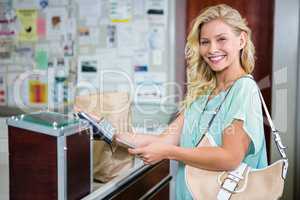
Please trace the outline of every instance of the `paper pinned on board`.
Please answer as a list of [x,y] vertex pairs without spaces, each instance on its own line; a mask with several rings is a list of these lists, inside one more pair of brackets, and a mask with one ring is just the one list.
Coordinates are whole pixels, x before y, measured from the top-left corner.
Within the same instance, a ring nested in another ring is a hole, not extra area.
[[132,58],[132,62],[133,66],[149,66],[149,51],[143,50],[135,50]]
[[5,106],[7,103],[7,93],[6,78],[6,74],[0,74],[0,106]]
[[100,80],[103,81],[104,85],[106,83],[115,83],[113,84],[122,83],[132,85],[132,81],[133,69],[130,58],[115,58],[114,65],[114,67],[112,68],[102,68],[101,71],[101,75]]
[[167,24],[168,6],[168,0],[147,0],[146,3],[146,11],[148,15],[148,19],[151,23],[160,24],[166,25]]
[[99,84],[100,68],[99,56],[95,55],[96,56],[80,56],[78,59],[78,67],[77,71],[78,81],[78,87],[84,86],[85,87],[92,89],[99,88]]
[[18,36],[18,40],[24,42],[33,42],[37,41],[37,26],[36,28],[37,22],[37,10],[33,9],[21,9],[16,11],[19,24],[20,24],[20,28]]
[[109,14],[111,22],[116,23],[127,23],[131,21],[133,12],[132,9],[132,1],[130,0],[121,0],[123,1],[115,0],[109,0]]
[[112,49],[97,49],[96,51],[97,55],[99,55],[100,60],[100,64],[101,68],[106,69],[111,69],[115,68],[116,62],[115,62],[117,58],[117,50],[114,48],[110,48]]
[[49,2],[50,6],[67,6],[69,2],[68,0],[50,0]]
[[37,0],[15,0],[11,1],[13,2],[13,7],[17,9],[33,9],[33,8],[37,9],[39,7],[38,2]]
[[123,25],[119,25],[117,30],[118,46],[118,55],[121,56],[132,56],[133,54],[133,50],[137,47],[136,38],[136,34],[133,29],[132,25],[128,24],[121,24]]
[[163,51],[161,50],[154,50],[151,52],[152,58],[152,65],[158,66],[162,65],[163,61]]
[[44,70],[48,68],[48,55],[46,51],[41,49],[37,49],[36,51],[35,58],[37,68],[40,69]]
[[37,33],[39,38],[44,38],[46,35],[46,20],[43,18],[38,18],[37,21]]
[[79,16],[80,20],[84,20],[85,21],[85,25],[90,26],[96,26],[99,24],[99,20],[101,15],[101,1],[93,1],[89,2],[83,1],[79,1]]
[[166,73],[156,72],[136,72],[134,75],[135,90],[134,101],[137,102],[160,102],[166,95],[166,85],[167,77]]
[[143,16],[146,12],[145,1],[141,0],[133,0],[133,14],[136,16]]
[[25,91],[24,83],[19,80],[21,79],[18,79],[21,73],[19,72],[13,72],[11,73],[7,73],[7,105],[13,107],[17,105],[16,102],[18,100],[24,102],[24,99],[23,99]]
[[166,34],[164,26],[160,25],[154,25],[156,26],[151,26],[148,34],[148,47],[152,50],[164,50],[166,47]]
[[115,25],[107,25],[106,28],[106,46],[109,48],[116,48],[117,46],[117,26]]
[[83,26],[79,28],[79,45],[97,45],[99,42],[99,29],[97,28],[92,28],[87,26]]
[[46,22],[47,28],[47,38],[51,40],[57,40],[61,39],[61,36],[66,34],[66,29],[67,25],[66,20],[67,22],[67,10],[63,7],[53,7],[51,8],[47,8],[47,19],[46,17],[47,23]]
[[29,79],[28,82],[29,92],[28,90],[29,96],[29,100],[28,98],[29,105],[32,104],[46,104],[48,101],[48,87],[47,82],[43,81],[44,80],[34,79]]

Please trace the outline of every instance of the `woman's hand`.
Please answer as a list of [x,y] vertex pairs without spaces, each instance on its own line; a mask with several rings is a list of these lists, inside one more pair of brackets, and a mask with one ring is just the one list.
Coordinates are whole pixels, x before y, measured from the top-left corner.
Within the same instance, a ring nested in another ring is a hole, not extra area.
[[130,154],[133,154],[138,156],[143,160],[145,164],[154,164],[164,159],[168,159],[168,154],[171,150],[173,146],[173,145],[166,144],[162,143],[152,143],[148,145],[147,146],[128,150]]
[[136,135],[135,133],[127,132],[122,132],[120,133],[116,133],[114,136],[114,140],[122,146],[127,147],[125,146],[128,146],[123,144],[127,144],[131,146],[136,146],[136,142],[135,142],[136,140],[135,135]]
[[74,112],[77,112],[75,113],[80,112],[85,112],[86,113],[96,121],[99,122],[101,119],[102,118],[97,115],[91,112],[88,112],[83,109],[79,108],[81,107],[75,106],[74,107]]

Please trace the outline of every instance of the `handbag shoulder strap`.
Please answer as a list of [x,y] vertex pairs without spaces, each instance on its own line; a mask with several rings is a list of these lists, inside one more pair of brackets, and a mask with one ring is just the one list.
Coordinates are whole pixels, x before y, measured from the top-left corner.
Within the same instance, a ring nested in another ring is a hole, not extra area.
[[256,84],[261,102],[263,107],[263,109],[267,117],[268,122],[271,128],[272,136],[275,143],[278,151],[280,155],[284,162],[282,169],[282,177],[285,181],[286,175],[287,177],[288,165],[288,160],[285,151],[286,147],[282,144],[282,141],[279,132],[280,131],[276,129],[272,119],[270,115],[263,97],[261,92],[256,82],[252,76],[245,76],[246,79],[247,77],[253,80]]
[[249,78],[253,80],[256,84],[258,89],[259,96],[263,107],[263,109],[267,117],[268,122],[271,128],[272,133],[274,141],[280,154],[283,159],[287,159],[286,153],[285,153],[284,149],[288,148],[286,147],[282,144],[281,136],[280,138],[279,132],[275,127],[275,126],[269,112],[263,97],[261,92],[256,82],[252,76],[245,76],[245,78]]

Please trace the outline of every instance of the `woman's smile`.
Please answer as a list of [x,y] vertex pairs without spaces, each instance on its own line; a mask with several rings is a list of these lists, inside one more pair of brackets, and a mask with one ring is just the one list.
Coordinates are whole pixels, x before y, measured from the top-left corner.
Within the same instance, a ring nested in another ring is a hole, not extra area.
[[212,56],[208,56],[209,61],[213,64],[217,64],[221,62],[226,56],[227,55],[214,55]]

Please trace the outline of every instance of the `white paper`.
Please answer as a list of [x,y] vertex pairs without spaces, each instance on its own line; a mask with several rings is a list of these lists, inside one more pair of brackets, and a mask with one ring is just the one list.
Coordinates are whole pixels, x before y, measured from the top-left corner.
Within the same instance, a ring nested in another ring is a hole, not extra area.
[[77,32],[77,29],[76,18],[72,17],[73,18],[69,18],[66,23],[66,31],[67,33],[72,35],[72,39],[74,39]]
[[[17,63],[10,65],[7,66],[7,71],[10,72],[24,72],[25,70],[32,69],[33,63],[28,63],[28,60],[26,60],[23,58],[19,58],[18,63]],[[27,63],[29,64],[26,64]]]
[[149,23],[160,24],[166,25],[167,24],[168,6],[168,1],[166,0],[147,0],[146,3],[146,11],[148,14],[148,20],[151,22]]
[[80,19],[84,19],[87,16],[94,16],[96,18],[100,16],[101,16],[101,12],[100,3],[99,1],[93,1],[93,3],[89,4],[85,2],[85,3],[80,5],[79,8],[79,15]]
[[13,3],[13,7],[16,9],[37,9],[39,7],[39,3],[38,0],[14,0]]
[[99,19],[101,15],[101,12],[100,1],[93,1],[93,3],[89,3],[85,2],[79,6],[79,18],[85,20],[85,25],[90,26],[97,26]]
[[148,46],[148,36],[149,24],[147,20],[143,19],[136,19],[138,20],[134,20],[133,24],[132,22],[133,31],[132,29],[133,37],[135,37],[131,39],[133,39],[136,46],[135,49],[146,49]]
[[166,73],[156,72],[136,72],[134,75],[135,88],[135,92],[134,97],[135,97],[134,101],[137,102],[158,102],[162,100],[162,98],[166,96],[166,89],[165,84],[167,80],[167,76]]
[[167,0],[147,0],[146,3],[146,9],[149,10],[162,10],[164,13],[164,15],[167,8],[167,2],[168,4]]
[[97,55],[99,55],[100,60],[100,64],[101,68],[106,69],[111,69],[115,68],[116,64],[116,59],[118,58],[116,49],[112,49],[114,48],[110,49],[97,49],[96,51]]
[[67,6],[69,2],[68,0],[49,0],[49,5],[54,6]]
[[132,62],[133,66],[149,66],[149,52],[145,50],[138,50],[134,51],[134,54],[132,60],[133,60]]
[[88,55],[89,53],[89,47],[87,46],[80,46],[79,49],[79,54],[80,54],[83,55],[81,54]]
[[152,52],[152,64],[157,66],[162,65],[163,60],[163,56],[161,55],[163,55],[163,51],[159,50],[155,50],[153,51]]
[[[16,98],[22,98],[24,94],[23,94],[22,90],[23,92],[24,83],[22,83],[19,81],[17,81],[20,74],[21,73],[8,73],[7,76],[7,90],[8,94],[7,99],[7,105],[10,106],[16,106]],[[17,96],[14,95],[14,92],[15,90],[20,92],[16,92]],[[20,83],[21,84],[16,84],[16,83]],[[25,100],[23,99],[22,99],[23,101]]]
[[60,43],[58,42],[60,41],[53,41],[47,44],[49,44],[48,51],[49,51],[49,55],[58,56],[60,56],[64,54],[63,48],[62,45],[64,44]]
[[166,34],[164,26],[151,26],[148,35],[148,45],[151,50],[158,50],[156,49],[164,50],[166,45]]
[[123,0],[121,1],[117,0],[109,0],[109,12],[110,18],[112,22],[129,22],[132,18],[132,1],[130,0]]
[[118,32],[117,38],[118,36],[118,54],[121,56],[131,56],[133,55],[133,51],[137,46],[136,40],[136,35],[134,31],[132,26],[128,24],[123,24],[119,26],[118,25],[117,34]]
[[99,57],[97,56],[80,56],[78,59],[78,67],[77,71],[78,75],[78,86],[86,85],[86,87],[88,87],[92,89],[99,88],[99,82],[100,66]]
[[6,64],[2,64],[1,62],[0,67],[0,73],[6,73],[7,69],[7,65]]
[[46,12],[47,16],[46,20],[47,32],[47,38],[51,40],[57,40],[61,39],[61,36],[66,34],[67,20],[67,10],[63,7],[58,7],[56,8],[46,8]]
[[137,16],[143,16],[146,12],[145,1],[143,0],[133,0],[133,14]]
[[99,43],[99,30],[98,28],[82,27],[81,27],[79,35],[79,45],[95,45]]
[[118,83],[123,83],[129,85],[131,84],[132,86],[132,78],[133,70],[131,62],[132,61],[128,58],[120,58],[116,59],[115,57],[114,65],[115,64],[114,68],[105,68],[101,70],[101,76],[100,80],[103,81],[104,84],[111,83],[117,84]]
[[106,46],[109,48],[116,48],[117,46],[117,26],[115,25],[107,25],[106,28]]

